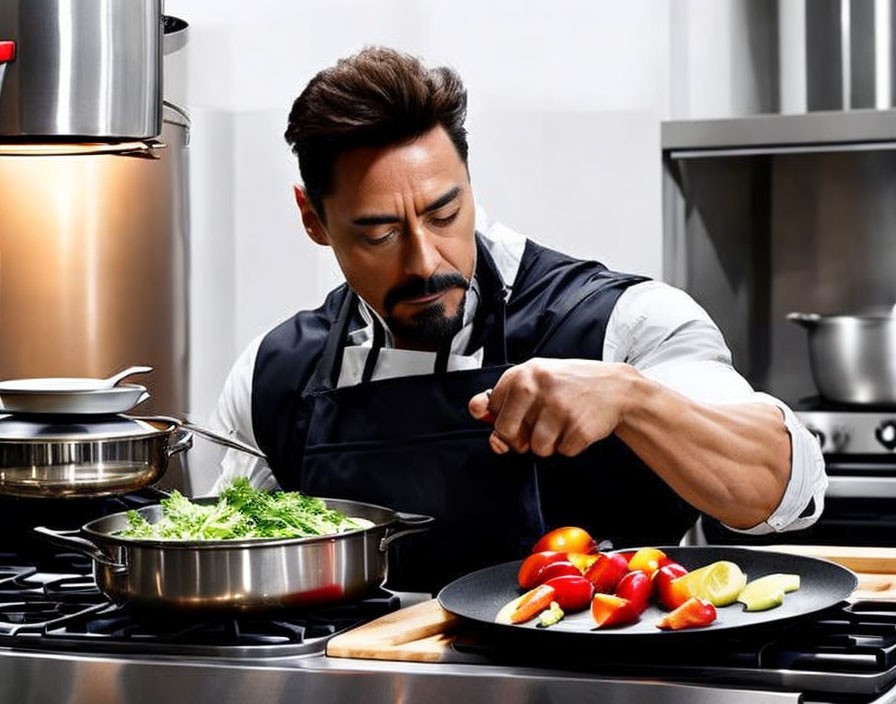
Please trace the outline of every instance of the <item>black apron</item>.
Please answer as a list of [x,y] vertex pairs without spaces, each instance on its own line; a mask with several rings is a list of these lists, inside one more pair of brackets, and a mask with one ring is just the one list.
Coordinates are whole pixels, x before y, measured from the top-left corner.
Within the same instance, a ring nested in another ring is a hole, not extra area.
[[[358,299],[350,290],[326,301],[329,319],[320,311],[302,314],[274,331],[260,348],[253,388],[253,418],[260,445],[272,459],[271,468],[281,486],[315,495],[358,500],[437,518],[430,532],[403,538],[390,546],[388,587],[401,590],[433,591],[452,579],[477,568],[524,556],[542,533],[560,525],[582,525],[598,539],[608,538],[621,546],[676,542],[698,515],[615,436],[599,441],[575,458],[556,456],[539,460],[529,453],[496,455],[487,444],[492,427],[470,417],[469,398],[493,386],[508,367],[508,347],[513,348],[512,362],[538,357],[599,359],[607,319],[622,289],[644,279],[615,274],[595,264],[569,259],[534,245],[528,248],[514,286],[513,310],[506,309],[504,286],[488,251],[478,243],[477,277],[482,295],[470,349],[485,348],[482,369],[446,372],[447,350],[441,351],[433,374],[370,381],[384,334],[377,326],[361,384],[336,389],[342,353]],[[309,370],[301,392],[287,371],[298,364]]]
[[[526,554],[546,528],[540,509],[536,468],[531,456],[511,453],[497,457],[487,444],[491,426],[469,416],[468,403],[472,396],[494,386],[508,366],[504,341],[504,291],[499,290],[491,302],[494,324],[489,326],[483,357],[488,362],[481,369],[447,372],[447,349],[438,352],[433,374],[370,381],[385,335],[378,321],[361,382],[351,387],[335,388],[341,366],[341,356],[357,296],[347,295],[326,345],[309,392],[313,399],[299,490],[312,495],[334,496],[384,505],[394,509],[434,516],[436,523],[429,533],[406,537],[392,544],[388,583],[391,588],[410,590],[433,590],[465,572]],[[486,252],[488,268],[495,268]]]

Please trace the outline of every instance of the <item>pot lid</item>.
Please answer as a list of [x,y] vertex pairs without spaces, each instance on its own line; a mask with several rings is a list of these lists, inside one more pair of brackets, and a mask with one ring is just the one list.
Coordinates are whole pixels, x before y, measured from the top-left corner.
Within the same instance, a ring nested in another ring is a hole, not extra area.
[[78,440],[96,440],[110,438],[141,437],[160,432],[160,428],[144,421],[122,415],[94,416],[78,416],[56,415],[36,416],[5,415],[0,417],[0,441],[38,440],[43,441]]

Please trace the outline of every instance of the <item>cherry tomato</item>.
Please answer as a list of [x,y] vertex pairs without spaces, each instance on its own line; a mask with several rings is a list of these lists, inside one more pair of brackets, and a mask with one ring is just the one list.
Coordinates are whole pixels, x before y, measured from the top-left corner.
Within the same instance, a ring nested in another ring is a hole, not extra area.
[[654,574],[661,566],[660,561],[667,557],[664,553],[656,548],[643,548],[634,553],[629,562],[628,567],[630,571],[640,570],[645,572],[650,576]]
[[580,575],[579,570],[566,559],[566,554],[554,551],[545,551],[530,555],[522,563],[518,576],[518,583],[524,589],[531,589],[553,577],[564,575]]
[[532,548],[532,552],[550,551],[584,553],[592,553],[597,552],[597,544],[591,536],[583,529],[576,527],[561,527],[553,530],[544,535]]
[[553,587],[556,592],[554,599],[562,610],[569,613],[579,611],[587,608],[594,594],[594,588],[590,581],[582,576],[564,575],[547,580],[543,585]]
[[542,584],[529,592],[523,596],[512,613],[509,618],[511,623],[521,623],[530,620],[550,606],[551,601],[555,601],[555,591],[553,587]]
[[622,556],[615,554],[601,554],[600,558],[586,571],[585,576],[594,586],[595,592],[612,594],[621,580],[628,570],[628,564]]
[[663,607],[670,610],[674,610],[693,596],[690,587],[680,578],[687,574],[687,570],[677,563],[673,562],[662,567],[656,572],[653,579],[655,591],[658,600]]
[[638,621],[640,613],[634,605],[628,600],[614,595],[598,593],[594,597],[591,604],[591,616],[598,627],[629,624]]
[[678,630],[705,626],[715,621],[717,615],[716,610],[712,603],[696,597],[692,597],[686,601],[673,611],[657,621],[656,626],[661,629]]
[[616,588],[615,595],[629,600],[638,609],[639,613],[646,609],[653,587],[651,579],[644,571],[637,570],[628,573],[623,576]]

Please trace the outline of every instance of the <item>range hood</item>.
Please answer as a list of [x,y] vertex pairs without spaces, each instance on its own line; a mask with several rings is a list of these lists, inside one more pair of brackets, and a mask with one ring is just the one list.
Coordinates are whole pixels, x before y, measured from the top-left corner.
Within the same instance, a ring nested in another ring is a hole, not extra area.
[[[682,158],[831,151],[881,150],[896,147],[896,0],[728,0],[714,5],[712,12],[705,6],[691,8],[685,30],[673,36],[673,70],[682,99],[671,112],[675,119],[662,124],[662,146],[665,157]],[[692,102],[688,86],[701,86],[694,94],[714,96],[712,100]]]
[[716,156],[834,151],[896,149],[896,109],[879,110],[863,109],[812,112],[792,115],[774,114],[732,118],[682,121],[669,121],[662,123],[661,145],[665,155],[673,159]]

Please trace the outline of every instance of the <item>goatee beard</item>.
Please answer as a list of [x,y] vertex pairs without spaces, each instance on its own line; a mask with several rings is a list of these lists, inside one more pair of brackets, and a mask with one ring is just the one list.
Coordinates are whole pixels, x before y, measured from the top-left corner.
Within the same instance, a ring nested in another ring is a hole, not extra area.
[[465,295],[461,300],[454,315],[448,317],[445,313],[445,305],[440,302],[426,307],[415,314],[411,319],[410,323],[404,323],[391,316],[386,317],[386,321],[392,334],[404,343],[423,349],[439,349],[450,345],[453,339],[463,326],[465,307]]

